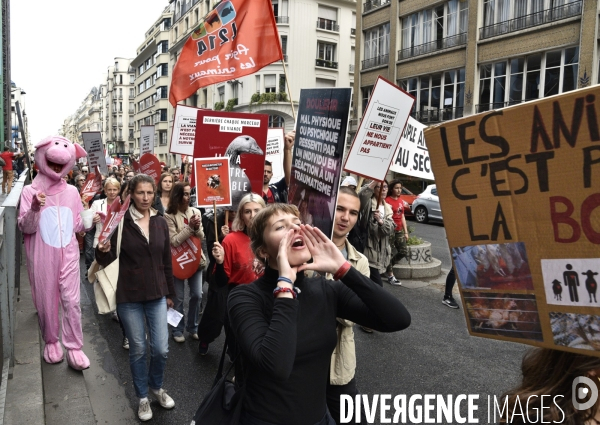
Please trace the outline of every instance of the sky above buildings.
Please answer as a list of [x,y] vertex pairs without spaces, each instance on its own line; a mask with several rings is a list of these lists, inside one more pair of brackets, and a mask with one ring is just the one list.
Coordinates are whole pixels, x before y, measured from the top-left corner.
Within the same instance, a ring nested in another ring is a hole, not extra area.
[[26,92],[25,105],[32,145],[47,136],[57,134],[66,118],[75,112],[92,88],[105,81],[108,67],[114,64],[114,57],[135,58],[136,50],[145,40],[144,34],[157,19],[168,4],[168,0],[59,0],[55,1],[39,0],[12,0],[10,13],[11,27],[11,80]]

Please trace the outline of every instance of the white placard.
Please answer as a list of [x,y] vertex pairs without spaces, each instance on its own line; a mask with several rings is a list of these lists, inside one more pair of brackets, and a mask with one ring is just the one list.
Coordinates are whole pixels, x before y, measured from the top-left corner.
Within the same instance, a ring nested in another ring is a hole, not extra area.
[[597,307],[598,304],[596,296],[600,273],[600,258],[578,259],[541,259],[541,265],[547,304],[584,307]]
[[428,151],[423,133],[426,126],[411,117],[409,117],[398,147],[389,170],[399,173],[424,179],[434,180],[434,176],[431,167]]
[[104,155],[104,148],[101,137],[101,132],[82,132],[82,136],[85,150],[86,150],[87,154],[89,170],[95,170],[96,165],[104,175],[108,175],[108,169],[106,159]]
[[353,173],[380,181],[384,180],[395,153],[407,120],[414,103],[414,98],[393,84],[379,76],[374,88],[368,105],[347,158],[344,170]]
[[279,181],[284,177],[283,162],[284,136],[284,132],[283,128],[270,128],[268,130],[266,150],[266,160],[272,163],[272,168],[273,174],[270,183],[275,183]]
[[144,153],[149,153],[153,154],[154,150],[155,126],[151,125],[145,125],[141,126],[140,139],[140,156],[146,154]]
[[168,324],[174,327],[177,327],[183,316],[184,315],[180,313],[172,308],[168,308],[167,313],[167,320]]
[[185,155],[193,156],[194,150],[196,123],[198,108],[189,107],[177,104],[176,108],[172,134],[170,148],[170,152]]

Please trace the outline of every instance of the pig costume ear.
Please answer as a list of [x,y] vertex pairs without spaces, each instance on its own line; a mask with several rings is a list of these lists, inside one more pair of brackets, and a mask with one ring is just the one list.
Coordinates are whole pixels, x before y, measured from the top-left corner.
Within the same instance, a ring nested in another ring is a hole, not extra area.
[[75,158],[77,159],[82,158],[87,156],[87,152],[79,145],[80,144],[74,143],[75,151],[76,151]]

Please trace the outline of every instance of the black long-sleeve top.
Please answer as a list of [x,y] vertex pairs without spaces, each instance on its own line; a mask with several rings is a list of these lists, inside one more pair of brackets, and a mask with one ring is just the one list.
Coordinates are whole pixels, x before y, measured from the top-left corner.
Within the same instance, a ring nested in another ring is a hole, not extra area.
[[295,284],[301,291],[297,299],[283,298],[274,298],[273,293],[279,274],[277,270],[267,269],[261,278],[249,285],[241,285],[231,291],[228,302],[228,312],[232,329],[242,352],[245,368],[246,395],[243,408],[252,416],[279,425],[312,425],[320,421],[326,412],[326,393],[331,355],[336,344],[336,317],[340,317],[382,332],[393,332],[408,328],[411,320],[409,313],[400,301],[357,271],[352,267],[341,281],[327,280],[323,277],[306,278],[303,273],[298,273]]

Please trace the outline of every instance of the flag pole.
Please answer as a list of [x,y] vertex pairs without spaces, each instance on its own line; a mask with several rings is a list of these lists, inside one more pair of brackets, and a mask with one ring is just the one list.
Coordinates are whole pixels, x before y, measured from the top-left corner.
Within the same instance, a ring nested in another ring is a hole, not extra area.
[[285,63],[286,62],[282,59],[281,61],[283,66],[284,73],[286,80],[286,84],[288,91],[290,104],[291,106],[293,119],[296,121],[296,117],[295,110],[293,103],[291,89],[290,90],[289,80]]

